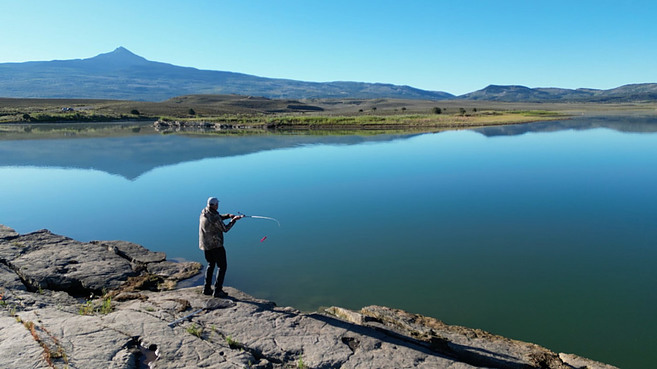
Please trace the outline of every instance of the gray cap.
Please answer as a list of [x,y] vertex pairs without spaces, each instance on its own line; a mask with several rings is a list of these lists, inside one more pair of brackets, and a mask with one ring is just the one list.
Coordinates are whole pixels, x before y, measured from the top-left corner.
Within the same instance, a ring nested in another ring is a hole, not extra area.
[[210,205],[218,205],[219,201],[218,199],[214,197],[210,197],[211,198],[208,198],[207,203],[208,207]]

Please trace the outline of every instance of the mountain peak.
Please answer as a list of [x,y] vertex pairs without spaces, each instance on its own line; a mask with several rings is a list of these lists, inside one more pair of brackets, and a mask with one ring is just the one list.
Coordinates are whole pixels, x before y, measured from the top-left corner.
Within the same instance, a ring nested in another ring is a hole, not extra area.
[[122,55],[120,54],[129,55],[136,55],[127,49],[122,46],[120,46],[111,52],[113,54],[117,54]]
[[129,65],[142,64],[148,62],[146,59],[133,53],[127,49],[119,45],[115,50],[107,53],[103,53],[89,59],[90,60],[112,64],[117,65]]

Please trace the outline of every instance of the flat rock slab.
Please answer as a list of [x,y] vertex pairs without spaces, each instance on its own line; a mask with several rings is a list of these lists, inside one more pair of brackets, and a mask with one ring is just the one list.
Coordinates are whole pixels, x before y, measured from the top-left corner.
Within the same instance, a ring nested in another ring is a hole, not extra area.
[[182,280],[193,277],[198,274],[201,268],[200,264],[196,262],[180,262],[162,261],[147,264],[146,269],[149,273],[177,280]]
[[26,286],[22,282],[16,273],[4,264],[0,264],[0,285],[7,289],[14,290],[26,290]]
[[93,293],[97,295],[104,290],[116,289],[130,279],[145,272],[156,275],[173,282],[184,280],[198,274],[202,265],[195,262],[183,262],[177,263],[166,260],[166,254],[161,252],[153,252],[140,245],[123,241],[105,241],[81,242],[43,230],[21,235],[7,226],[0,226],[0,265],[4,266],[0,271],[0,280],[18,289],[22,285],[32,291],[45,290],[65,291],[74,295],[84,296]]
[[543,347],[529,343],[510,339],[480,330],[460,326],[448,325],[436,319],[382,306],[369,306],[361,309],[364,324],[368,326],[383,327],[403,335],[416,338],[428,344],[432,349],[476,366],[488,367],[572,369],[562,361],[557,354]]
[[133,270],[129,261],[97,244],[84,243],[60,236],[54,235],[47,231],[41,231],[14,238],[11,242],[22,246],[19,254],[7,263],[16,273],[34,289],[62,290],[81,295],[87,294],[91,291],[98,293],[104,289],[113,289],[119,287],[128,277],[138,275]]
[[10,239],[18,236],[18,234],[15,230],[4,225],[0,225],[0,240],[6,239]]
[[43,350],[39,343],[34,340],[29,329],[24,326],[22,322],[17,321],[15,317],[11,317],[5,314],[0,317],[0,353],[0,367],[5,368],[51,368],[43,358]]
[[22,255],[36,250],[47,245],[57,245],[64,246],[69,243],[74,241],[70,238],[54,234],[46,230],[42,230],[24,235],[17,235],[13,230],[5,228],[4,234],[8,235],[15,234],[15,236],[0,237],[0,261],[6,263],[17,258]]
[[166,260],[166,254],[162,252],[153,252],[138,244],[125,241],[91,241],[91,243],[103,246],[114,252],[124,258],[132,262],[145,264],[148,263],[161,262]]
[[[256,299],[230,287],[225,287],[232,304],[218,304],[216,309],[205,310],[173,327],[168,326],[170,322],[209,305],[210,298],[201,294],[200,286],[173,291],[145,292],[146,299],[136,299],[117,306],[117,312],[105,317],[105,323],[114,330],[120,331],[132,336],[139,336],[143,346],[157,345],[158,359],[151,365],[155,368],[207,367],[212,368],[281,368],[298,367],[300,363],[310,368],[400,368],[404,367],[465,369],[474,367],[434,353],[419,344],[413,344],[366,327],[361,327],[321,314],[306,314],[291,308],[281,308],[269,301]],[[184,311],[178,311],[185,301],[189,303],[189,308]],[[129,311],[128,315],[119,313]]]

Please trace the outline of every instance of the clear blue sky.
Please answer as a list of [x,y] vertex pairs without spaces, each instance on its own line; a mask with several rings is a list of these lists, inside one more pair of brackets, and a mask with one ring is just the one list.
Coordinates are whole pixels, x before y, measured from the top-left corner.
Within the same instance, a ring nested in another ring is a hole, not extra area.
[[264,0],[206,1],[124,0],[104,1],[0,0],[0,62],[87,58],[122,46],[146,59],[202,69],[232,71],[267,77],[312,81],[357,81],[390,83],[452,93],[457,95],[480,89],[490,84],[523,85],[530,87],[596,88],[607,89],[631,83],[657,82],[657,1],[568,1],[500,0],[406,1],[308,0],[286,1]]

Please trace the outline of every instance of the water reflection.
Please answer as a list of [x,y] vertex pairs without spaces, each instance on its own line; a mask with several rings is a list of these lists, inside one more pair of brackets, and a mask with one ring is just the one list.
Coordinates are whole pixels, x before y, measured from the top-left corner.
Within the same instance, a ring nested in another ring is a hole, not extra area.
[[479,128],[473,130],[488,137],[499,136],[520,135],[531,132],[556,132],[566,130],[585,130],[603,128],[614,130],[619,132],[638,133],[650,133],[657,132],[657,114],[647,115],[635,115],[628,116],[596,116],[576,117],[566,120],[537,122],[528,124],[509,125]]
[[355,145],[367,142],[382,142],[411,137],[415,135],[329,136],[289,135],[210,136],[159,135],[151,132],[150,134],[119,137],[59,139],[21,140],[0,141],[0,166],[28,166],[91,169],[99,170],[133,180],[143,174],[157,168],[201,159],[237,156],[272,150],[319,144],[332,145]]
[[[263,133],[244,136],[207,134],[199,135],[158,134],[150,124],[96,124],[92,125],[84,124],[53,124],[13,127],[13,133],[0,134],[0,166],[25,166],[96,169],[132,180],[155,168],[208,158],[238,156],[279,149],[318,144],[329,145],[356,145],[368,142],[383,142],[414,137],[418,134],[317,135],[307,131],[302,134],[289,134],[283,135]],[[657,116],[636,116],[608,116],[578,117],[566,120],[481,128],[472,130],[488,137],[520,135],[531,132],[554,132],[566,130],[582,130],[605,128],[623,132],[657,132]],[[52,139],[53,135],[61,139]],[[74,140],[60,138],[76,138]]]

